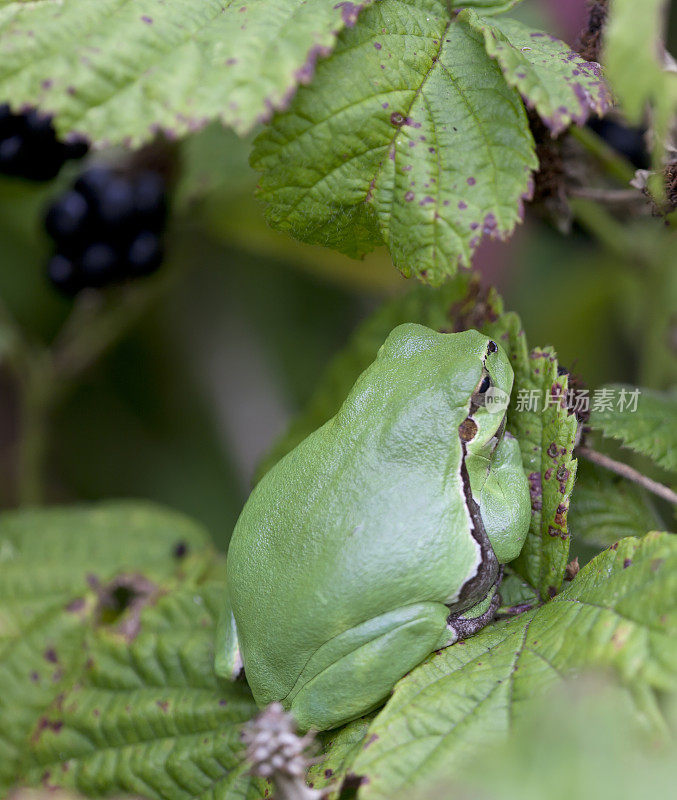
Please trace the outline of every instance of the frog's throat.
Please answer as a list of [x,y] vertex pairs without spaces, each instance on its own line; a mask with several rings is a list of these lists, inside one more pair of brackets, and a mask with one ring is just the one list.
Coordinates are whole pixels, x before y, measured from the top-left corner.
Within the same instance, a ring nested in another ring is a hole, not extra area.
[[476,603],[478,598],[485,597],[498,578],[499,570],[498,560],[494,552],[484,526],[479,507],[472,495],[469,475],[465,461],[467,453],[466,443],[461,440],[462,458],[460,469],[460,474],[466,505],[470,516],[471,526],[471,534],[480,547],[480,561],[476,573],[463,584],[457,600],[450,608],[452,612],[449,617],[449,621],[456,618],[459,612],[471,607]]

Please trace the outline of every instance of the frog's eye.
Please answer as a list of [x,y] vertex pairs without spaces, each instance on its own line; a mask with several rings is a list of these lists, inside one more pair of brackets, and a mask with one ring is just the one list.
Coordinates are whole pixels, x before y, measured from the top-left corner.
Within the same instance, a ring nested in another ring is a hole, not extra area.
[[492,385],[491,377],[485,369],[479,383],[472,394],[470,410],[471,416],[477,409],[486,405],[486,399],[485,395]]
[[495,353],[498,351],[498,347],[497,343],[492,340],[490,340],[487,345],[487,349],[489,353]]
[[491,379],[489,375],[485,375],[482,379],[479,386],[476,391],[477,394],[485,394],[491,385]]

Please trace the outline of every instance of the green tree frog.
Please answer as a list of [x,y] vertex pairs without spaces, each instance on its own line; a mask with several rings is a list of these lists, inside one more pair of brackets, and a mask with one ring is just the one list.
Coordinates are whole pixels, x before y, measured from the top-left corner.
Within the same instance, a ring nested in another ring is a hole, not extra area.
[[260,706],[277,700],[292,712],[302,728],[329,729],[357,717],[382,703],[399,679],[433,652],[475,632],[493,618],[499,601],[497,587],[502,566],[519,555],[530,525],[530,495],[517,441],[505,431],[505,412],[514,376],[507,355],[495,342],[474,330],[443,335],[415,323],[394,328],[335,416],[298,445],[264,476],[252,493],[236,525],[228,553],[227,580],[246,676]]

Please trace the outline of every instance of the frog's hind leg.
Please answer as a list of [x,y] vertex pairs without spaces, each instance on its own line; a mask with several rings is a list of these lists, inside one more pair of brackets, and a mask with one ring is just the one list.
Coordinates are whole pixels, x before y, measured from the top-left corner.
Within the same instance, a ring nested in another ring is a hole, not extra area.
[[397,681],[434,651],[446,645],[450,636],[446,626],[448,610],[443,604],[429,602],[416,604],[377,616],[330,639],[317,650],[309,660],[292,690],[281,702],[293,713],[301,728],[321,730],[332,728],[364,714],[376,707],[385,699]]

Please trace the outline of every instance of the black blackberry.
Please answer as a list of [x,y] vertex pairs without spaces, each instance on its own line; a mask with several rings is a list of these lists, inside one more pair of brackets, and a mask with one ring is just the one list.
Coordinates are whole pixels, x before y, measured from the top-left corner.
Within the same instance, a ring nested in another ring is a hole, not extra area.
[[83,234],[86,223],[90,213],[89,205],[84,196],[74,189],[65,193],[51,205],[46,215],[45,224],[47,232],[55,241],[64,240],[71,240]]
[[55,178],[66,160],[81,158],[87,152],[88,146],[83,142],[64,143],[58,140],[53,127],[51,117],[32,110],[22,114],[14,114],[6,103],[0,106],[0,173],[35,181],[46,181]]
[[82,287],[79,273],[74,262],[64,255],[60,254],[55,254],[49,261],[47,267],[47,273],[50,281],[59,291],[66,295],[71,296],[76,294]]
[[104,242],[93,242],[84,250],[79,261],[79,269],[84,285],[95,288],[100,288],[123,278],[124,274],[121,269],[121,260],[116,250],[111,244]]
[[646,169],[650,168],[651,160],[645,138],[646,130],[641,128],[629,126],[610,117],[589,119],[588,126],[610,146],[625,158],[638,169]]
[[68,295],[85,288],[102,288],[108,285],[151,274],[160,267],[163,257],[162,235],[166,224],[167,202],[165,182],[159,174],[148,172],[132,175],[107,167],[93,167],[79,176],[72,188],[54,201],[46,213],[45,227],[56,246],[56,254],[49,263],[48,274],[54,286]]
[[150,274],[157,270],[161,263],[163,258],[163,253],[162,244],[159,237],[151,231],[146,230],[140,233],[132,242],[127,253],[127,259],[130,277],[146,275]]

